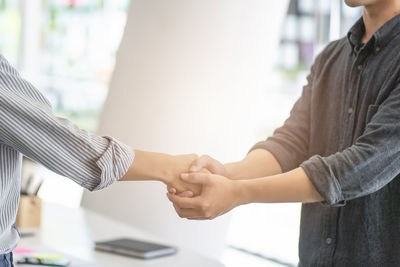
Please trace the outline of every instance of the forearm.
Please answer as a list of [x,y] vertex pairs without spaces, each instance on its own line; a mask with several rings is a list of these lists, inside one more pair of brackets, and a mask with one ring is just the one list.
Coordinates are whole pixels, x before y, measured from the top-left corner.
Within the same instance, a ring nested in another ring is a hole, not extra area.
[[239,204],[255,203],[295,202],[301,202],[305,203],[314,202],[319,202],[324,200],[317,191],[302,168],[297,168],[289,172],[268,177],[248,180],[244,180],[236,181],[236,196],[239,200]]
[[111,184],[124,175],[134,159],[132,148],[110,137],[95,135],[78,127],[69,120],[54,116],[51,106],[43,95],[31,84],[20,77],[18,73],[2,60],[0,55],[0,116],[2,120],[0,127],[1,142],[57,173],[72,180],[83,187],[92,191],[99,190]]
[[225,213],[237,206],[250,203],[296,202],[318,202],[324,200],[315,189],[313,185],[302,168],[297,168],[294,170],[286,173],[268,177],[254,179],[238,180],[232,180],[220,175],[205,173],[193,173],[185,174],[181,179],[194,184],[202,184],[201,196],[192,197],[184,197],[168,193],[169,200],[173,202],[176,210],[180,217],[192,219],[212,219]]
[[171,176],[171,167],[173,160],[171,155],[160,153],[150,152],[135,150],[135,158],[132,164],[125,175],[119,181],[134,180],[154,180],[159,181],[166,182],[167,177]]
[[189,190],[196,194],[200,193],[200,187],[196,185],[192,185],[185,183],[179,178],[181,173],[187,172],[191,163],[198,157],[194,154],[180,155],[172,155],[161,153],[150,152],[135,150],[135,158],[132,165],[129,168],[127,172],[120,180],[121,181],[150,180],[160,181],[166,184],[166,185],[174,187],[179,192]]
[[228,177],[235,180],[244,179],[250,179],[275,175],[283,173],[281,167],[279,163],[272,153],[267,150],[263,149],[257,149],[250,152],[243,160],[236,162],[225,164],[225,167],[228,173]]

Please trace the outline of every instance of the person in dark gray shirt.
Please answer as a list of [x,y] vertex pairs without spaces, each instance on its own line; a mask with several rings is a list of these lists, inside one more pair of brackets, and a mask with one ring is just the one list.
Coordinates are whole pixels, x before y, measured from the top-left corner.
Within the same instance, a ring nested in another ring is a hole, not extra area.
[[[252,202],[302,202],[301,225],[299,250],[300,266],[400,266],[400,57],[400,0],[347,0],[346,3],[352,6],[363,5],[363,17],[359,19],[344,38],[330,43],[316,59],[301,97],[296,103],[284,125],[265,141],[256,144],[242,161],[223,165],[208,156],[201,157],[192,167],[190,174],[181,174],[183,179],[203,186],[202,193],[194,197],[188,192],[177,195],[172,187],[168,195],[180,216],[192,219],[211,219],[228,211],[236,206]],[[202,168],[207,168],[212,174],[198,173]]]

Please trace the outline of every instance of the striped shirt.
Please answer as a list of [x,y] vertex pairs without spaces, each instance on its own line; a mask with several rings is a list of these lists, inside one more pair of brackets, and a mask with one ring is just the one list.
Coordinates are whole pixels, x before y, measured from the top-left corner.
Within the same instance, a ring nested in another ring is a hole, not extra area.
[[0,54],[0,254],[8,253],[15,248],[19,240],[19,235],[15,226],[15,222],[20,193],[20,182],[22,155],[29,157],[53,171],[69,178],[88,190],[93,191],[101,189],[113,183],[124,175],[133,161],[134,157],[133,149],[111,137],[99,136],[80,129],[68,120],[54,116],[49,101],[31,84],[22,78],[16,70]]

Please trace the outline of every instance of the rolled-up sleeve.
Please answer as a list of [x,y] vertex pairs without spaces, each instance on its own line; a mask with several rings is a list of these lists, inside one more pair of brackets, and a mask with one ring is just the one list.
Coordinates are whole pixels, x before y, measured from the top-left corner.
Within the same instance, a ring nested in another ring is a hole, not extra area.
[[43,165],[49,169],[61,175],[66,176],[85,188],[92,191],[101,189],[111,184],[123,176],[131,165],[134,159],[134,152],[132,148],[111,137],[99,136],[78,128],[68,120],[56,117],[53,113],[50,105],[43,95],[28,82],[23,79],[4,59],[0,57],[0,141]]
[[307,159],[308,145],[309,145],[310,117],[311,90],[315,66],[316,62],[311,69],[311,73],[307,76],[307,85],[303,87],[302,95],[297,101],[291,110],[289,118],[286,120],[283,126],[275,130],[273,135],[265,140],[258,143],[253,146],[250,151],[257,149],[263,149],[267,150],[273,154],[281,166],[283,172],[289,171],[299,166],[300,163]]
[[373,112],[377,112],[371,118],[363,133],[356,141],[353,145],[342,151],[326,157],[316,155],[307,160],[300,165],[305,171],[318,191],[328,204],[332,205],[345,204],[346,201],[367,195],[376,192],[390,182],[400,173],[400,84],[391,91],[390,95],[378,106],[371,106]]

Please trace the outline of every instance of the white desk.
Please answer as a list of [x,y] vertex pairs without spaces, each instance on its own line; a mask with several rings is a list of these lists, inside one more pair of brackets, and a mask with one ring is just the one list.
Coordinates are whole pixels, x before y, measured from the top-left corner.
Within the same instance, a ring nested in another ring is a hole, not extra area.
[[131,226],[82,208],[74,209],[51,204],[45,204],[43,208],[41,228],[37,234],[31,237],[25,237],[21,239],[20,246],[34,246],[38,245],[45,246],[81,259],[93,262],[90,266],[119,267],[125,267],[129,266],[142,267],[148,266],[157,267],[222,267],[223,265],[215,260],[209,259],[196,253],[181,247],[176,255],[150,260],[143,260],[96,251],[94,249],[94,241],[103,240],[121,237],[128,237],[169,244],[161,239]]

